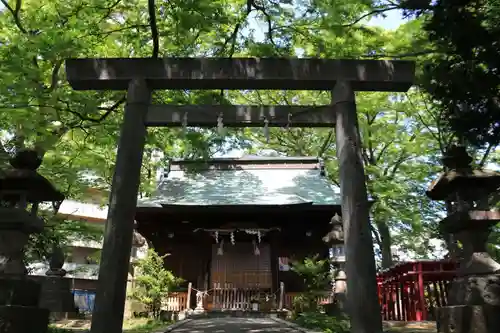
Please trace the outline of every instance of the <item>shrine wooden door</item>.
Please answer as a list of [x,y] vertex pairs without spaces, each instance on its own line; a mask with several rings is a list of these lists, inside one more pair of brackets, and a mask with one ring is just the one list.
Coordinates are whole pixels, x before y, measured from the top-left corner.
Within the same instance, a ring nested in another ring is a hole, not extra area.
[[219,244],[213,244],[212,249],[211,279],[212,285],[218,284],[219,288],[268,289],[272,289],[271,253],[269,244],[259,244],[259,250],[260,254],[256,255],[254,245],[250,242],[244,242],[233,245],[224,243],[222,255],[218,254]]

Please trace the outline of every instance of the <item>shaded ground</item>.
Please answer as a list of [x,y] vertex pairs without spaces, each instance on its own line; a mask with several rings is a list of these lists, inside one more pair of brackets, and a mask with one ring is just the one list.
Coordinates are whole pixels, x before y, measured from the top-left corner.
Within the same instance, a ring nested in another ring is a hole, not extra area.
[[[205,319],[199,319],[193,320],[173,330],[172,333],[234,333],[245,332],[250,333],[269,332],[282,333],[286,332],[291,333],[297,333],[298,331],[270,319],[264,318],[209,318]],[[70,329],[76,333],[86,333],[90,327],[90,322],[82,320],[74,320],[70,321],[62,321],[57,324],[58,328]],[[161,329],[144,330],[136,328],[128,328],[125,323],[123,333],[161,332]]]
[[245,332],[249,333],[270,332],[278,332],[276,333],[287,332],[293,333],[300,332],[270,319],[264,318],[210,318],[208,319],[199,319],[193,320],[173,330],[172,333],[234,333]]
[[53,326],[58,328],[73,329],[78,329],[82,330],[91,328],[90,327],[90,320],[84,319],[73,319],[69,320],[61,320],[52,325]]
[[[149,320],[146,318],[140,318],[136,319],[125,320],[123,327],[123,333],[148,333],[152,332],[161,331],[161,327],[166,327],[169,325],[168,323],[156,322]],[[73,333],[88,333],[90,329],[91,320],[62,320],[50,326],[63,330],[63,332],[71,331]]]
[[399,322],[393,321],[395,322],[384,322],[384,328],[386,332],[393,333],[436,333],[437,331],[435,322],[426,321],[422,322]]
[[[200,319],[194,320],[173,330],[172,333],[200,333],[204,332],[209,333],[221,333],[246,332],[250,333],[269,332],[285,332],[296,333],[297,331],[266,318],[214,318],[210,319]],[[384,322],[384,328],[386,333],[436,333],[436,327],[435,322]],[[66,320],[57,323],[56,327],[74,330],[75,333],[86,333],[90,327],[90,320]],[[136,333],[148,332],[136,327],[146,323],[147,319],[142,319],[143,323],[140,318],[132,321],[126,321],[124,324],[124,333]],[[154,332],[158,330],[151,330]]]

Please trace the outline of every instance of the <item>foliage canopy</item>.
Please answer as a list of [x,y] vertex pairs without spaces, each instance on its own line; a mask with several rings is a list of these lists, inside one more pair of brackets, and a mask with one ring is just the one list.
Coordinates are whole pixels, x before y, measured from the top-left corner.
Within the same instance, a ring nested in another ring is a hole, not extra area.
[[[476,145],[489,140],[493,144],[485,150],[473,149],[478,166],[497,161],[495,125],[497,82],[497,24],[498,4],[494,1],[461,1],[461,7],[444,0],[434,2],[414,0],[390,1],[352,0],[262,0],[211,0],[158,2],[142,0],[15,1],[1,0],[0,23],[0,168],[9,156],[23,147],[35,148],[45,157],[40,171],[72,199],[88,200],[88,188],[96,188],[108,194],[113,172],[117,139],[123,114],[124,92],[73,91],[66,82],[63,63],[68,57],[148,57],[261,56],[384,59],[416,59],[421,89],[413,87],[407,94],[360,93],[356,96],[369,195],[376,200],[372,210],[372,229],[382,267],[392,265],[391,245],[398,245],[401,250],[417,258],[429,257],[433,246],[429,240],[436,236],[436,223],[445,206],[426,200],[424,191],[434,174],[442,169],[439,158],[449,143],[457,139],[450,127]],[[268,148],[290,156],[304,155],[319,156],[325,159],[330,179],[335,182],[337,177],[334,131],[322,129],[271,129],[268,141],[262,129],[226,130],[223,136],[213,130],[188,127],[184,129],[151,128],[148,132],[140,187],[141,195],[150,195],[156,184],[156,170],[165,165],[170,158],[207,158],[236,148],[249,153]],[[157,91],[153,98],[155,103],[188,104],[330,104],[329,92],[239,91]],[[409,19],[392,31],[366,23],[371,17],[401,10]],[[482,114],[474,120],[463,115],[473,115]],[[466,124],[470,131],[460,130]]]

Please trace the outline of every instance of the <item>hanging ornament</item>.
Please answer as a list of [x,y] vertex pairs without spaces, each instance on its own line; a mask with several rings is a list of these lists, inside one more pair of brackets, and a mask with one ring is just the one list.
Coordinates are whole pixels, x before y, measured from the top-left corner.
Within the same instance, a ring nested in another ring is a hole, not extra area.
[[261,242],[261,233],[259,229],[257,232],[257,237],[259,245]]
[[217,119],[217,129],[219,134],[222,135],[223,130],[224,126],[223,121],[223,114],[224,113],[220,112]]
[[215,231],[214,235],[216,243],[218,244],[219,242],[219,236],[218,238],[219,234],[218,231]]
[[269,143],[270,132],[269,127],[269,121],[265,116],[264,119],[264,130],[263,128],[265,139],[266,137],[266,143]]
[[236,245],[235,244],[234,232],[231,232],[230,235],[230,240],[232,245]]
[[183,131],[186,131],[188,123],[188,112],[185,112],[183,116],[182,123],[182,125]]
[[217,250],[217,255],[222,256],[223,254],[223,246],[224,240],[222,239],[219,246]]
[[256,256],[260,255],[260,250],[257,245],[254,239],[252,242],[254,249],[254,255]]
[[288,113],[288,122],[286,128],[289,129],[290,129],[290,128],[292,124],[292,114],[290,113]]

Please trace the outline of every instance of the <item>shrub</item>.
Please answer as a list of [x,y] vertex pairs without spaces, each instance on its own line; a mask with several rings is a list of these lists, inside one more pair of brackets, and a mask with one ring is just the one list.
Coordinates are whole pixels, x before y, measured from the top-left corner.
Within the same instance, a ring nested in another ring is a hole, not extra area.
[[129,297],[145,305],[154,318],[159,320],[161,309],[162,301],[172,289],[178,286],[183,280],[174,276],[170,271],[164,268],[164,257],[157,254],[153,249],[149,249],[146,257],[137,261],[136,266],[139,271],[139,273],[134,282],[134,286]]
[[50,325],[46,333],[73,333],[74,331],[66,329],[54,327],[50,327]]
[[331,333],[349,333],[349,324],[347,320],[326,315],[327,314],[316,312],[304,312],[299,314],[294,321],[302,327],[309,329],[316,330],[320,330],[324,332]]
[[301,312],[309,312],[318,310],[318,300],[327,290],[331,289],[331,274],[328,260],[318,260],[318,255],[306,259],[302,262],[293,262],[291,269],[304,279],[304,286],[307,291],[302,293],[295,297],[293,306],[294,316]]

